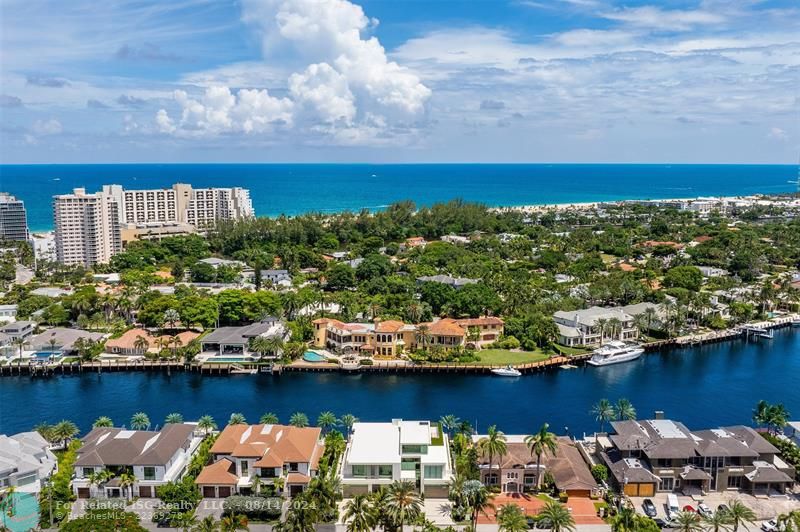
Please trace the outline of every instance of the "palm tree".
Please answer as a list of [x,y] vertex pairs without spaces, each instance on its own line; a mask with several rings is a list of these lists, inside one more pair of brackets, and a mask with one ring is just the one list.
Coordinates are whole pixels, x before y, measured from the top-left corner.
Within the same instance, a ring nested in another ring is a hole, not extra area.
[[192,532],[217,532],[219,529],[219,525],[216,521],[213,515],[208,515],[200,521],[192,528]]
[[604,432],[605,423],[614,420],[615,416],[615,412],[613,407],[607,399],[603,398],[593,406],[591,412],[595,417],[596,421],[600,422],[600,432]]
[[386,501],[387,512],[395,525],[401,527],[406,524],[412,523],[418,518],[422,511],[422,502],[415,489],[414,483],[410,481],[395,481],[389,486]]
[[18,368],[20,368],[23,354],[24,347],[28,344],[27,340],[21,337],[17,337],[12,339],[11,344],[18,348],[18,355],[17,362]]
[[358,494],[344,505],[344,512],[341,520],[347,524],[347,532],[368,532],[372,530],[376,523],[376,517],[368,495],[362,494]]
[[787,532],[800,532],[800,510],[792,510],[790,512],[778,515],[777,520],[776,518],[780,530]]
[[723,511],[723,512],[718,511],[708,516],[703,516],[702,521],[706,532],[730,532],[732,529],[733,522],[731,517],[728,512]]
[[183,423],[183,418],[182,414],[175,412],[176,413],[171,413],[166,416],[165,420],[165,424],[178,424]]
[[632,404],[628,399],[622,398],[617,401],[615,408],[615,415],[616,419],[623,420],[635,420],[637,415],[636,410]]
[[595,324],[600,334],[600,345],[602,346],[603,344],[605,333],[607,329],[608,320],[604,318],[600,318],[596,320]]
[[103,469],[98,471],[92,472],[88,477],[89,484],[97,486],[98,488],[104,484],[114,476],[108,469]]
[[149,417],[143,412],[138,412],[133,415],[130,422],[131,429],[136,430],[147,430],[151,425]]
[[615,516],[612,517],[610,523],[612,532],[637,532],[637,517],[636,512],[631,505],[626,504],[621,507]]
[[760,427],[767,424],[769,407],[770,406],[768,402],[764,400],[759,400],[753,412],[752,419],[755,424]]
[[289,422],[290,425],[301,428],[307,427],[309,424],[309,420],[306,414],[301,412],[296,412],[291,415]]
[[59,440],[65,449],[68,443],[79,431],[78,427],[72,421],[66,420],[62,420],[53,427],[52,432],[54,437]]
[[607,327],[609,331],[609,335],[613,340],[617,335],[621,334],[622,326],[622,322],[617,318],[610,318],[607,323]]
[[266,337],[262,336],[258,336],[251,339],[250,344],[250,350],[256,352],[262,359],[269,352],[270,346]]
[[459,422],[459,418],[452,414],[448,414],[441,417],[440,422],[441,427],[446,431],[448,435],[452,435],[453,430],[457,427]]
[[204,415],[199,418],[198,423],[198,428],[202,430],[207,434],[216,429],[217,425],[214,420],[212,416],[208,415]]
[[133,495],[132,487],[136,482],[136,478],[130,471],[126,471],[119,475],[119,485],[126,499],[131,499]]
[[227,424],[230,425],[246,424],[246,420],[245,416],[241,413],[232,413]]
[[539,518],[548,521],[552,532],[571,532],[575,530],[575,522],[569,510],[559,503],[554,501],[549,501],[545,505],[538,514]]
[[162,320],[162,324],[170,326],[167,328],[175,330],[177,324],[180,320],[180,315],[178,311],[172,308],[170,308],[165,311]]
[[421,324],[417,326],[415,334],[415,340],[418,345],[424,350],[430,342],[432,338],[428,325],[424,324]]
[[239,514],[235,514],[223,517],[220,521],[220,532],[234,532],[242,530],[249,530],[247,517]]
[[536,479],[537,485],[537,489],[540,485],[541,473],[541,455],[549,451],[554,456],[558,446],[556,434],[548,431],[549,427],[549,423],[544,423],[536,434],[530,435],[525,438],[525,442],[529,449],[532,456],[536,455],[537,461],[537,475]]
[[275,413],[269,412],[262,415],[260,419],[260,424],[268,424],[273,425],[279,423],[279,418]]
[[679,532],[699,532],[703,530],[701,520],[699,515],[693,512],[685,511],[681,511],[672,521],[671,527]]
[[754,511],[747,506],[738,499],[734,499],[729,503],[727,512],[731,519],[731,523],[733,528],[733,532],[738,532],[739,527],[742,526],[746,529],[748,529],[747,524],[755,524],[757,517]]
[[146,353],[150,346],[148,340],[144,337],[140,335],[137,335],[133,345],[135,352],[142,354]]
[[93,428],[109,427],[113,427],[113,422],[111,418],[106,416],[100,416],[95,420],[93,424]]
[[172,357],[173,359],[177,359],[177,354],[178,348],[182,346],[183,345],[182,341],[179,336],[180,335],[175,334],[171,339],[172,349]]
[[790,414],[783,404],[775,404],[777,405],[772,405],[768,408],[767,417],[767,425],[769,430],[775,433],[777,433],[783,429],[787,424],[790,417]]
[[473,531],[476,526],[479,513],[488,516],[487,509],[494,509],[492,502],[492,496],[484,485],[478,480],[468,480],[463,483],[462,491],[462,495],[471,510],[471,523]]
[[333,413],[329,411],[325,411],[320,414],[317,419],[317,426],[321,428],[323,433],[324,433],[336,426],[340,423],[339,421]]
[[[502,431],[497,430],[496,425],[493,425],[488,428],[486,436],[480,439],[477,443],[477,450],[483,455],[487,456],[489,465],[489,471],[491,475],[493,464],[493,458],[496,456],[500,457],[506,454],[507,450],[506,441],[506,437]],[[498,472],[498,482],[499,480],[499,470]]]
[[350,434],[355,423],[358,422],[358,418],[352,414],[347,414],[343,415],[340,419],[341,424],[346,429],[346,435],[348,438]]
[[529,530],[526,516],[522,509],[516,504],[508,504],[501,507],[497,514],[497,521],[500,532],[521,532]]

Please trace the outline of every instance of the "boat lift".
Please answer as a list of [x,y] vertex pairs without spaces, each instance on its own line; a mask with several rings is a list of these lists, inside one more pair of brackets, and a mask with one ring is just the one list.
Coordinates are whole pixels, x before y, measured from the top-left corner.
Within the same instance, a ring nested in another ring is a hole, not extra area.
[[739,328],[744,331],[746,338],[748,338],[752,335],[754,337],[759,338],[774,339],[774,330],[755,326],[746,325]]

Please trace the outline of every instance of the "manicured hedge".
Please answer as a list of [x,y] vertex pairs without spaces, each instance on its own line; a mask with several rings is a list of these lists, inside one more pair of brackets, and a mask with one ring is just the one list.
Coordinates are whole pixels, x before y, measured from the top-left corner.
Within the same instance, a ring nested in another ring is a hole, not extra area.
[[269,520],[277,518],[281,515],[282,499],[277,497],[244,496],[234,495],[225,499],[223,503],[223,512],[225,515],[238,514],[242,514],[252,519]]

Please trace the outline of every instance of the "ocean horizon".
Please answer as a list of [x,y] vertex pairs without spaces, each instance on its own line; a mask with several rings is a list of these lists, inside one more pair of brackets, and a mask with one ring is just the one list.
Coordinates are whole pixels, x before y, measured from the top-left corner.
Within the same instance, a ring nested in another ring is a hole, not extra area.
[[0,164],[0,191],[8,192],[25,201],[31,231],[45,231],[53,229],[52,196],[70,192],[79,186],[93,192],[105,184],[119,184],[128,189],[167,187],[177,182],[188,183],[195,187],[243,187],[249,189],[256,214],[260,216],[296,215],[311,212],[331,213],[344,211],[379,210],[397,201],[410,200],[421,206],[457,199],[494,206],[540,205],[640,199],[652,199],[785,193],[797,190],[797,165],[733,164],[469,163],[382,164],[366,163],[328,164],[316,163],[154,163],[146,164]]

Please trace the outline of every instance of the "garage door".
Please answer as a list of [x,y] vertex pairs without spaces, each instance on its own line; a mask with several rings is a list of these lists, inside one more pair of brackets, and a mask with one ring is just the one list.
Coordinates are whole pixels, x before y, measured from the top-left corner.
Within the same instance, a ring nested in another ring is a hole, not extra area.
[[222,486],[218,487],[218,494],[219,498],[225,498],[231,495],[231,488],[227,486]]
[[77,493],[78,491],[78,498],[81,498],[86,499],[90,498],[90,488],[78,488]]
[[424,491],[425,497],[430,498],[448,498],[448,490],[447,486],[425,486]]
[[153,497],[152,488],[151,486],[140,486],[139,489],[139,496],[143,498],[149,498]]
[[215,498],[216,496],[215,487],[213,486],[203,486],[202,489],[202,493],[204,498]]
[[639,491],[639,497],[650,497],[654,496],[655,492],[655,484],[640,484]]

